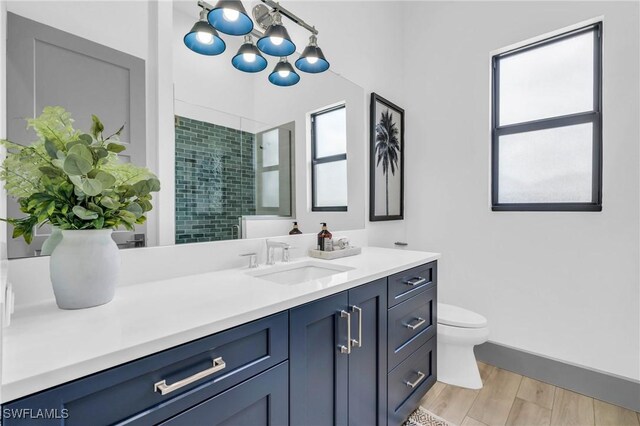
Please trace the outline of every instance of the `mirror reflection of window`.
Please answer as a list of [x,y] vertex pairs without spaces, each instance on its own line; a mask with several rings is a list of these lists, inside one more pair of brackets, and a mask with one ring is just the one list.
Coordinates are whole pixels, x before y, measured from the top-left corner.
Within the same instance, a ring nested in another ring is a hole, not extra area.
[[311,114],[312,164],[312,211],[347,211],[347,157],[346,106],[342,104]]
[[261,172],[262,183],[261,186],[261,208],[265,209],[275,208],[275,209],[279,208],[279,171],[276,170]]
[[262,143],[260,147],[262,151],[262,164],[264,167],[279,166],[279,134],[278,129],[273,129],[262,134]]
[[291,216],[292,205],[291,194],[291,144],[292,132],[286,125],[256,133],[256,215],[264,215]]

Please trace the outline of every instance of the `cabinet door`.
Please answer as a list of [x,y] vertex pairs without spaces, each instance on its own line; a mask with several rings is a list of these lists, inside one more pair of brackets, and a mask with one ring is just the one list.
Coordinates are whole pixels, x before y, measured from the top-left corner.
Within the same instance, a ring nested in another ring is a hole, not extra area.
[[[339,345],[347,346],[347,318],[341,317],[340,311],[348,309],[348,292],[343,292],[290,310],[290,424],[295,425],[315,426],[328,425],[347,425],[348,355],[340,350]],[[353,314],[351,321],[353,326]]]
[[349,359],[349,426],[361,425],[365,426],[386,425],[387,399],[386,373],[387,365],[387,282],[385,278],[368,284],[349,290],[349,310],[352,316],[351,321],[351,337],[359,342],[354,342]]
[[288,366],[285,362],[244,382],[186,411],[162,424],[162,425],[179,426],[207,425],[282,426],[288,424]]

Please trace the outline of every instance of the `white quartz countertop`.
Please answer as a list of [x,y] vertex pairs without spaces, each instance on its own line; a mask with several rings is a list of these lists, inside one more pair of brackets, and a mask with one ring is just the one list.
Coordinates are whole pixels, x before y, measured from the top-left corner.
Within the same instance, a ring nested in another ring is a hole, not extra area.
[[[361,255],[329,261],[313,260],[333,265],[344,265],[355,269],[311,281],[293,285],[283,285],[248,275],[248,269],[232,269],[118,287],[113,301],[105,305],[88,309],[67,311],[58,309],[53,300],[15,312],[10,326],[4,330],[3,345],[2,402],[6,402],[200,338],[257,319],[438,259],[440,255],[436,253],[365,247]],[[291,262],[300,262],[310,258],[297,258]]]

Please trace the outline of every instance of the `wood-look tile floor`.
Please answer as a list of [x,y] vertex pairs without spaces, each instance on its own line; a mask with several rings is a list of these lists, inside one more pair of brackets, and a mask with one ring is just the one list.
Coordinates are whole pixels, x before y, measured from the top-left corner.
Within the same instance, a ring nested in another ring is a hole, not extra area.
[[434,385],[421,401],[421,405],[428,410],[456,425],[465,426],[622,426],[640,426],[640,413],[623,408],[529,378],[486,364],[478,363],[484,386],[481,390],[471,390],[437,382]]

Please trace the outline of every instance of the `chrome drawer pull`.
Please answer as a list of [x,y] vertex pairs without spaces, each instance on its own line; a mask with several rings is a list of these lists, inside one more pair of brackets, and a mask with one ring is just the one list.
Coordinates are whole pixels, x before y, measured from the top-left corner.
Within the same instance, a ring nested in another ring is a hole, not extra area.
[[418,371],[417,374],[418,374],[418,378],[413,382],[405,381],[405,383],[408,387],[413,388],[414,388],[419,384],[425,379],[426,375],[420,371]]
[[213,360],[213,365],[212,367],[195,374],[189,377],[169,385],[166,384],[166,380],[163,380],[154,384],[154,392],[158,392],[162,395],[165,395],[206,377],[222,370],[226,367],[226,364],[222,357],[218,357]]
[[338,347],[341,353],[346,354],[350,354],[351,352],[351,346],[352,342],[351,335],[351,314],[345,311],[346,310],[341,310],[340,312],[339,310],[340,318],[347,318],[347,345],[338,345]]
[[355,305],[352,306],[352,311],[354,312],[358,311],[358,339],[353,339],[352,342],[354,347],[361,348],[362,346],[362,308],[359,307]]
[[413,325],[408,323],[404,325],[408,328],[412,330],[414,330],[426,323],[426,319],[419,317],[415,319],[418,321],[418,322],[414,324]]
[[415,277],[408,280],[405,280],[404,283],[410,286],[417,286],[425,283],[426,281],[427,283],[427,279],[422,277]]

